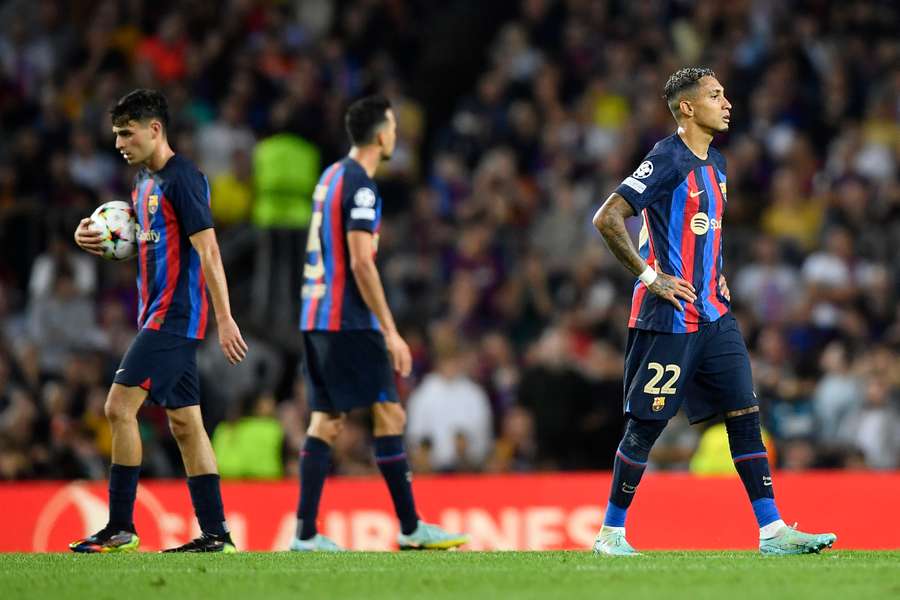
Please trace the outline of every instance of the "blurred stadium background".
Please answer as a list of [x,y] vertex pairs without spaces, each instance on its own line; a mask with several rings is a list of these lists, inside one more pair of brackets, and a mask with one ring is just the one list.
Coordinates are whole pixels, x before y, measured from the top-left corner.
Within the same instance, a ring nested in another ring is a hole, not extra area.
[[[135,331],[134,265],[103,262],[79,251],[71,240],[76,223],[104,201],[127,197],[133,173],[114,152],[107,109],[132,87],[160,87],[171,101],[173,148],[195,160],[211,180],[214,212],[236,316],[252,349],[245,364],[229,368],[211,334],[200,351],[205,415],[224,479],[293,479],[306,425],[306,402],[298,377],[298,290],[312,190],[321,169],[347,152],[341,116],[351,99],[377,90],[392,99],[399,121],[398,152],[376,177],[386,202],[379,261],[391,306],[414,352],[414,375],[400,386],[410,416],[408,442],[416,474],[608,470],[621,434],[622,356],[632,280],[605,248],[589,219],[611,190],[674,125],[660,94],[667,75],[684,64],[706,64],[716,71],[735,107],[731,131],[715,141],[728,157],[730,204],[726,218],[726,269],[736,313],[749,345],[770,448],[780,470],[895,470],[900,464],[900,181],[900,16],[890,0],[833,1],[369,0],[95,1],[9,0],[0,6],[0,449],[0,480],[103,480],[111,443],[102,405],[113,373]],[[676,418],[650,456],[653,470],[727,475],[732,469],[722,426],[691,428]],[[143,410],[144,478],[176,478],[184,471],[161,410]],[[336,475],[375,475],[365,417],[352,419],[334,453]],[[607,489],[600,484],[588,490],[600,507]]]

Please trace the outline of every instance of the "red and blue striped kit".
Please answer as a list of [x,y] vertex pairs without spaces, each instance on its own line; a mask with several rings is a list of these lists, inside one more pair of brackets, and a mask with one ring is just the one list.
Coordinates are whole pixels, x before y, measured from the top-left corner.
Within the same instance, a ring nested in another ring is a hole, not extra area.
[[722,268],[722,233],[723,217],[727,199],[725,158],[711,146],[705,160],[695,156],[678,135],[674,134],[658,143],[632,175],[625,179],[615,191],[628,201],[642,220],[639,242],[639,253],[648,265],[658,267],[662,272],[690,281],[698,293],[695,303],[681,301],[685,311],[678,311],[668,302],[649,292],[643,283],[635,281],[628,327],[661,332],[688,333],[697,331],[700,324],[713,322],[729,311],[729,303],[718,291],[718,281]]
[[301,331],[331,331],[379,329],[377,319],[364,302],[350,268],[350,255],[346,237],[349,231],[365,231],[373,234],[373,256],[377,251],[378,234],[380,230],[382,201],[375,184],[360,164],[351,158],[347,157],[326,169],[315,188],[313,213],[307,242],[300,324]]
[[198,254],[191,245],[189,237],[202,230],[213,227],[210,205],[210,192],[206,177],[187,159],[175,154],[157,173],[144,168],[136,176],[132,196],[138,229],[138,265],[137,282],[139,299],[138,316],[138,327],[167,332],[189,338],[200,339],[204,338],[208,317],[207,289]]

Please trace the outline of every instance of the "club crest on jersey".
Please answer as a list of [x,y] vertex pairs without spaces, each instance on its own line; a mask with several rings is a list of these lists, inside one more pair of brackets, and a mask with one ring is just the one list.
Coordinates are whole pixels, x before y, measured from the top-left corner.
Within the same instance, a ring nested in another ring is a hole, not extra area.
[[719,182],[718,186],[719,185],[721,193],[724,199],[727,200],[727,187],[725,182]]
[[155,214],[158,209],[158,195],[153,194],[148,197],[148,212],[151,214]]
[[637,179],[643,179],[651,175],[653,171],[653,163],[648,160],[644,160],[638,167],[634,172],[632,176]]
[[661,411],[665,406],[666,400],[664,396],[659,396],[654,398],[651,408],[652,408],[652,411],[657,412]]

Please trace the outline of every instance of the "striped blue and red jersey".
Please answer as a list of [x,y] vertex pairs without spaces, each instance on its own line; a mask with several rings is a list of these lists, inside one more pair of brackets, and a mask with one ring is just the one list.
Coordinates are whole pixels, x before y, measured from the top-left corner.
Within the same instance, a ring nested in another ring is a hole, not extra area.
[[162,331],[190,338],[200,339],[204,338],[208,316],[207,289],[198,254],[188,238],[195,233],[213,227],[210,205],[210,190],[207,179],[190,160],[176,154],[157,172],[143,167],[136,176],[132,196],[138,230],[138,327]]
[[350,269],[350,257],[347,235],[351,230],[373,233],[373,257],[377,251],[378,237],[380,229],[382,201],[375,183],[367,174],[361,165],[352,158],[347,157],[325,169],[314,192],[314,206],[307,242],[300,324],[301,331],[379,330],[378,321],[363,299]]
[[714,322],[729,311],[729,303],[719,291],[718,281],[722,268],[722,224],[726,202],[726,163],[722,153],[710,146],[706,159],[699,158],[689,149],[676,133],[657,143],[631,176],[627,177],[615,191],[628,201],[642,221],[639,239],[639,253],[647,263],[663,272],[690,281],[698,294],[694,303],[681,300],[684,311],[678,311],[670,302],[652,294],[642,282],[635,281],[629,324],[631,328],[674,333],[689,333],[697,331],[700,324]]

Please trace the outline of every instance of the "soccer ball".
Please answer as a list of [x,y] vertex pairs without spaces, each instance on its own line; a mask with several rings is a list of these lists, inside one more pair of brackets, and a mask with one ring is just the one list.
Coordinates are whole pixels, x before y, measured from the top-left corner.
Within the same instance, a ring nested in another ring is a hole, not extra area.
[[133,208],[129,203],[122,201],[111,201],[103,204],[97,208],[91,216],[91,229],[101,234],[101,241],[103,248],[103,259],[118,261],[128,260],[136,256],[137,252],[136,233],[137,227]]

